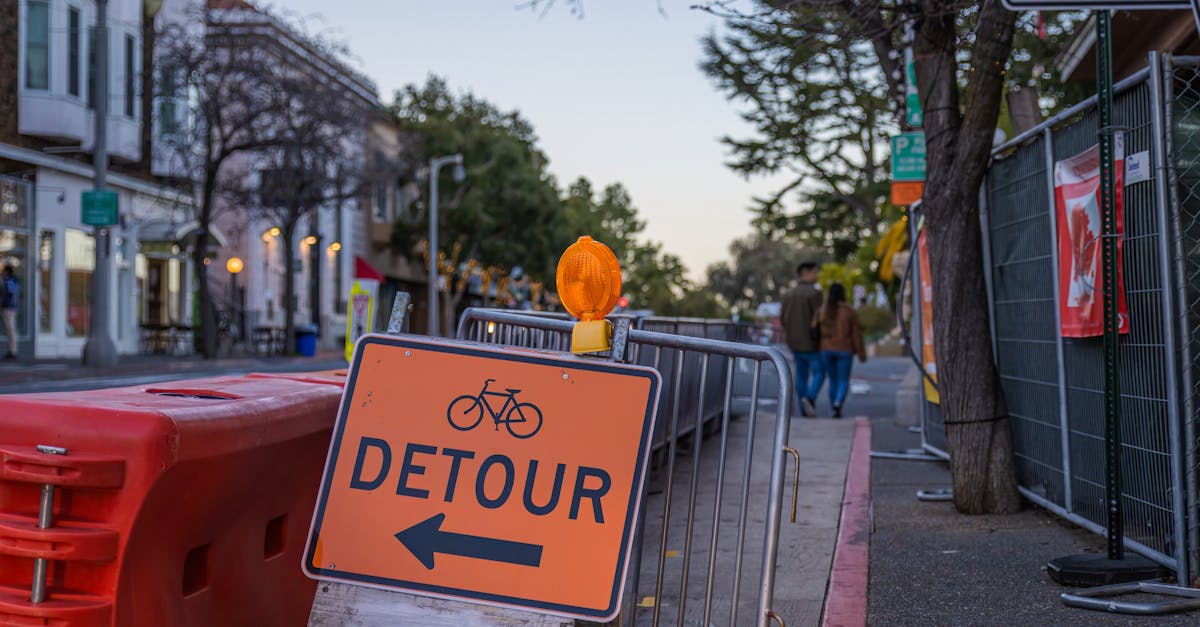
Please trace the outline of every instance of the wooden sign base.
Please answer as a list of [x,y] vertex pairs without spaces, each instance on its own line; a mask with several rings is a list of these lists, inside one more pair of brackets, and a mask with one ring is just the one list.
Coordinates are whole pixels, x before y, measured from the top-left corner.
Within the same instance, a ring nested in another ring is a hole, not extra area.
[[420,625],[430,627],[573,627],[573,619],[550,616],[514,609],[495,607],[465,602],[418,596],[409,593],[320,581],[308,623],[308,627],[388,627],[404,625]]

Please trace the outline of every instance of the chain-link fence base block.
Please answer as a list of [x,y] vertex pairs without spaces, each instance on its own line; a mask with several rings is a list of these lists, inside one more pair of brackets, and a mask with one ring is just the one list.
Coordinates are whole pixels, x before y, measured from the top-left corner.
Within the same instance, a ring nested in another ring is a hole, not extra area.
[[1049,576],[1060,585],[1079,587],[1105,586],[1133,582],[1160,579],[1168,573],[1161,565],[1137,554],[1129,553],[1121,560],[1111,560],[1104,554],[1079,554],[1057,558],[1049,562],[1047,569]]

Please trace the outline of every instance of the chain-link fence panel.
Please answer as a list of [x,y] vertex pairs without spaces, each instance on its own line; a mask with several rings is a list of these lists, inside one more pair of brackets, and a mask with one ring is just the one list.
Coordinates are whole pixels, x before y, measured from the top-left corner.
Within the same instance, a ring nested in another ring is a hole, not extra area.
[[1182,278],[1180,327],[1182,332],[1179,348],[1183,395],[1186,489],[1191,515],[1188,536],[1192,574],[1200,570],[1200,514],[1197,499],[1197,461],[1200,442],[1197,438],[1198,406],[1200,399],[1200,350],[1200,58],[1180,58],[1176,57],[1165,81],[1167,106],[1168,147],[1171,204],[1177,207],[1175,249],[1176,270]]
[[1016,472],[1020,485],[1059,506],[1066,505],[1060,402],[1060,351],[1055,284],[1046,278],[1056,276],[1053,214],[1049,196],[1045,135],[1041,135],[997,159],[988,175],[986,190],[986,218],[992,294],[995,358],[1008,405],[1013,434]]
[[[1169,428],[1170,411],[1167,391],[1166,360],[1171,356],[1165,345],[1162,302],[1165,286],[1160,269],[1160,238],[1165,236],[1158,222],[1154,179],[1124,186],[1124,228],[1121,270],[1130,319],[1130,333],[1120,339],[1120,353],[1123,501],[1126,537],[1159,554],[1160,561],[1174,565],[1175,539]],[[1104,362],[1102,337],[1063,339],[1072,478],[1070,510],[1100,526],[1106,521],[1105,484]],[[1123,133],[1125,156],[1151,151],[1152,116],[1150,83],[1144,80],[1115,97],[1114,123]],[[1053,131],[1053,153],[1055,161],[1069,158],[1095,146],[1098,129],[1094,108],[1080,115],[1078,119]]]
[[[1104,347],[1102,337],[1064,338],[1061,332],[1057,233],[1059,229],[1054,199],[1054,164],[1089,150],[1097,144],[1097,119],[1093,97],[998,149],[986,182],[984,224],[995,356],[1011,414],[1017,476],[1024,495],[1055,512],[1102,534],[1106,520],[1105,477]],[[1185,576],[1187,572],[1180,420],[1181,400],[1176,392],[1181,344],[1176,338],[1175,294],[1181,290],[1176,275],[1172,221],[1176,206],[1168,201],[1165,171],[1163,87],[1157,73],[1158,57],[1151,56],[1151,66],[1117,85],[1113,121],[1122,138],[1124,156],[1140,159],[1150,174],[1127,181],[1122,191],[1124,206],[1121,269],[1131,331],[1120,338],[1120,381],[1122,500],[1126,544]],[[1200,96],[1195,92],[1188,103],[1177,97],[1173,111],[1194,109]],[[1192,317],[1193,329],[1200,326],[1200,315]],[[1200,300],[1200,290],[1191,292],[1195,303]],[[1199,136],[1191,151],[1200,153]]]

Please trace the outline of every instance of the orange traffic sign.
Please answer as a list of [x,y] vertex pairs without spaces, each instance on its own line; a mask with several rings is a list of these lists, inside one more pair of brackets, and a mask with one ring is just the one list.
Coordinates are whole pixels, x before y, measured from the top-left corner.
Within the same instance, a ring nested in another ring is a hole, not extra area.
[[924,185],[923,181],[895,181],[891,183],[891,203],[898,206],[908,206],[913,204],[922,198]]
[[502,605],[600,621],[617,615],[644,481],[661,381],[655,369],[551,353],[407,336],[367,335],[358,343],[341,404],[304,557],[304,572],[315,578]]

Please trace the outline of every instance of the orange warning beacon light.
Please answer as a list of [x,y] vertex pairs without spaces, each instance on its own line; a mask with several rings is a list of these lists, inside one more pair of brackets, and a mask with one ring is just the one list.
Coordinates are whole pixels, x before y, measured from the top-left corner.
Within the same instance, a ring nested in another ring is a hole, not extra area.
[[570,314],[578,319],[572,334],[572,353],[602,352],[611,349],[612,326],[605,318],[614,308],[621,293],[622,282],[620,264],[611,249],[588,236],[582,236],[564,251],[557,266],[556,281],[559,299]]

